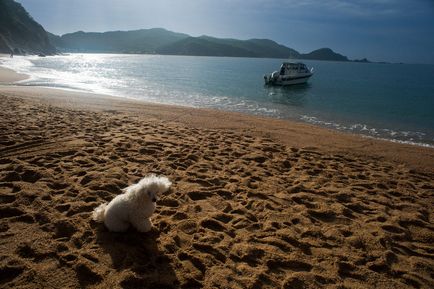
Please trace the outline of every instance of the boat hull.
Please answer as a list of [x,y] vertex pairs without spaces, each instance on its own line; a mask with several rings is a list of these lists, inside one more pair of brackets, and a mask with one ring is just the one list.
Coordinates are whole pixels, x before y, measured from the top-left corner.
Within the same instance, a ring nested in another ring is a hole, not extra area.
[[303,84],[307,82],[308,80],[313,74],[306,74],[306,75],[294,77],[284,76],[285,77],[278,76],[280,77],[276,78],[271,77],[271,75],[264,77],[265,83],[267,85],[286,86],[290,85]]

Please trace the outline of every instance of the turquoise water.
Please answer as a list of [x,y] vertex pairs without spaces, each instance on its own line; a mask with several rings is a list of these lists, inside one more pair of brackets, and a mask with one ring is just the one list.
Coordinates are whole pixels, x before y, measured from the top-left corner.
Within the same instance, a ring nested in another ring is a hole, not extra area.
[[368,136],[423,145],[434,146],[434,65],[345,63],[321,61],[303,61],[310,67],[314,67],[314,75],[307,84],[290,87],[267,87],[263,85],[263,74],[277,70],[284,59],[268,59],[139,55],[81,54],[72,54],[68,56],[44,57],[18,57],[3,60],[3,65],[24,73],[31,74],[32,78],[21,83],[23,85],[37,85],[82,90],[140,99],[153,102],[198,107],[205,107],[287,119],[294,119],[340,130],[361,134]]

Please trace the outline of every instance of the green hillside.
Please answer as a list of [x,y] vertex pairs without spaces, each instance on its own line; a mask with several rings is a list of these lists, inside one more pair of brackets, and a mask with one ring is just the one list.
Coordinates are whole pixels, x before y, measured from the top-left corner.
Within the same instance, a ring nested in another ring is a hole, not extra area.
[[67,34],[60,36],[51,35],[50,37],[55,46],[63,51],[76,52],[100,52],[123,53],[155,53],[158,48],[188,37],[186,34],[172,32],[161,28],[154,28],[152,29],[144,29],[129,31],[113,31],[101,33],[93,32],[85,32],[81,31]]

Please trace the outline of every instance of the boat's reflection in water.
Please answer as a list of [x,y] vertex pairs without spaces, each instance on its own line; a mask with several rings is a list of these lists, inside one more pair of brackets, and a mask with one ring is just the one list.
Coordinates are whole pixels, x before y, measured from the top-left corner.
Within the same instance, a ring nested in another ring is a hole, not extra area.
[[286,86],[264,86],[267,95],[267,99],[272,102],[278,104],[292,106],[301,107],[305,106],[308,100],[309,96],[309,92],[312,86],[310,83],[301,84]]

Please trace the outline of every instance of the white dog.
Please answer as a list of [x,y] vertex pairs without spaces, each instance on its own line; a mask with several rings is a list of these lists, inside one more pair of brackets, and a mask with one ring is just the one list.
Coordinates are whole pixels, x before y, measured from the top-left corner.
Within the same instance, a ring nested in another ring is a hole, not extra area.
[[157,195],[166,192],[172,184],[167,177],[161,176],[149,175],[140,180],[137,184],[133,184],[122,190],[124,193],[117,196],[107,204],[107,202],[97,207],[93,212],[93,219],[98,222],[103,222],[108,229],[113,232],[123,232],[127,230],[130,224],[141,232],[147,232],[151,230],[152,224],[149,218],[150,218],[156,208]]

